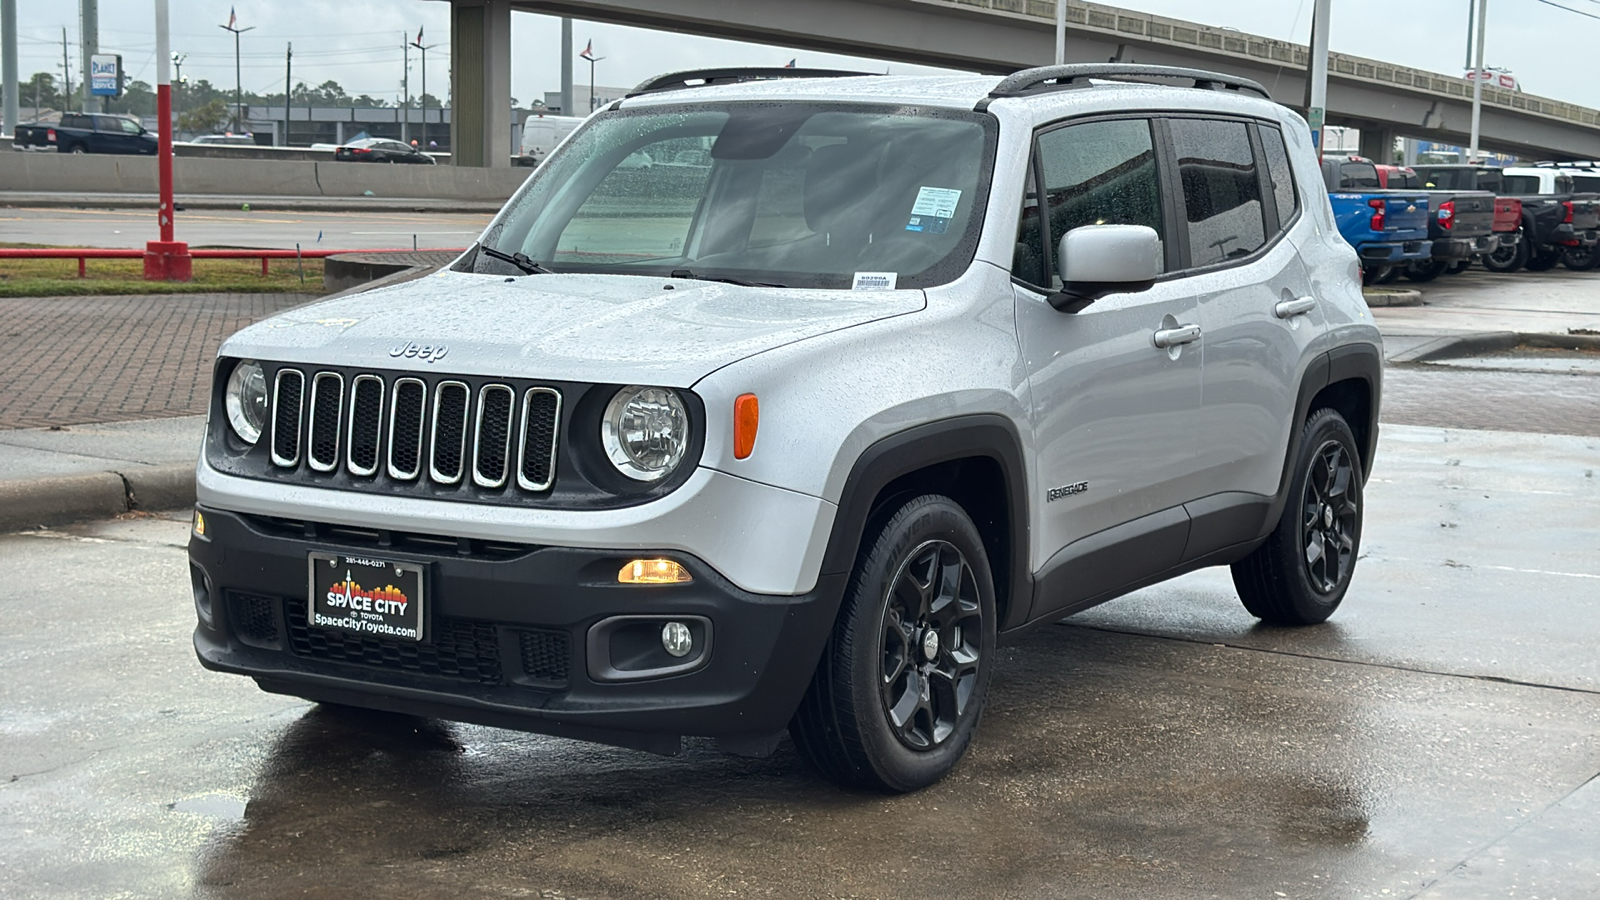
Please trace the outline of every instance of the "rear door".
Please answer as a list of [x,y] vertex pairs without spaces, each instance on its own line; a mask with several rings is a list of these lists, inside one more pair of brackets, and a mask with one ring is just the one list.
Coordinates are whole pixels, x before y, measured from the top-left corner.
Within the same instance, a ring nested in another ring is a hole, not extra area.
[[1188,526],[1180,505],[1198,491],[1187,434],[1199,423],[1201,368],[1197,343],[1157,348],[1154,333],[1196,323],[1196,301],[1189,284],[1166,277],[1146,292],[1110,295],[1073,314],[1058,312],[1044,298],[1061,284],[1061,262],[1054,259],[1062,235],[1074,228],[1097,224],[1135,224],[1153,227],[1173,254],[1171,199],[1163,195],[1153,123],[1145,118],[1118,118],[1072,123],[1045,129],[1037,137],[1034,156],[1034,202],[1023,209],[1014,269],[1017,329],[1028,367],[1035,441],[1035,481],[1042,495],[1035,505],[1032,557],[1037,572],[1078,555],[1069,545],[1115,528],[1116,542],[1139,549],[1115,564],[1095,565],[1070,579],[1070,589],[1040,593],[1032,613],[1036,616],[1061,609],[1078,599],[1116,588],[1177,564]]
[[1239,523],[1277,492],[1292,428],[1301,362],[1325,321],[1292,234],[1296,228],[1309,228],[1283,136],[1275,125],[1235,119],[1175,117],[1167,121],[1183,198],[1184,285],[1199,301],[1199,320],[1203,330],[1202,423],[1181,437],[1194,483],[1189,493],[1207,500],[1190,507],[1194,515],[1186,557],[1193,558],[1255,536],[1240,534]]

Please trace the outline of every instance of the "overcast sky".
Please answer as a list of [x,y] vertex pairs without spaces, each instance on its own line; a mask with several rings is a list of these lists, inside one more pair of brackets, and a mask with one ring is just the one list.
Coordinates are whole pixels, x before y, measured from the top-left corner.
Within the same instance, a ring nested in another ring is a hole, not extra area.
[[[254,26],[241,40],[244,89],[265,93],[283,90],[285,44],[294,42],[294,80],[315,84],[333,78],[350,93],[398,100],[403,66],[401,45],[424,27],[424,43],[440,45],[428,54],[429,93],[442,96],[448,75],[448,4],[434,0],[246,0],[236,3],[239,27]],[[1534,0],[1491,0],[1486,64],[1515,70],[1527,92],[1600,108],[1600,80],[1593,65],[1600,42],[1600,20]],[[1465,63],[1468,0],[1333,0],[1332,49],[1457,76]],[[601,85],[629,86],[666,70],[729,64],[780,65],[797,56],[802,66],[851,66],[899,72],[932,71],[921,67],[578,21],[575,25],[575,51],[592,39],[598,56],[597,79]],[[1123,0],[1124,7],[1305,43],[1309,35],[1310,0]],[[228,21],[230,3],[217,0],[171,0],[172,47],[187,56],[182,74],[230,87],[234,81],[232,36],[216,27]],[[514,13],[512,94],[525,104],[559,88],[559,23],[551,17]],[[60,74],[61,30],[65,25],[75,67],[79,27],[76,0],[22,0],[18,7],[22,78],[44,69]],[[100,0],[100,42],[103,52],[121,52],[131,77],[154,83],[153,4],[147,0]],[[1600,0],[1551,0],[1599,17]],[[578,85],[588,84],[588,63],[577,59],[573,74]],[[421,71],[413,50],[411,92],[420,93]]]

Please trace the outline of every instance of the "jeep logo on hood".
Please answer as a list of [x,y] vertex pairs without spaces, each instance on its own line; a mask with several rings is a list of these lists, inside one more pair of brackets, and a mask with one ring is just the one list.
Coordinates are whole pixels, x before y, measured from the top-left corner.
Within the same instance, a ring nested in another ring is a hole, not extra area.
[[394,358],[416,358],[430,363],[439,361],[447,355],[449,349],[444,345],[433,346],[427,345],[418,345],[412,341],[390,348],[389,355]]

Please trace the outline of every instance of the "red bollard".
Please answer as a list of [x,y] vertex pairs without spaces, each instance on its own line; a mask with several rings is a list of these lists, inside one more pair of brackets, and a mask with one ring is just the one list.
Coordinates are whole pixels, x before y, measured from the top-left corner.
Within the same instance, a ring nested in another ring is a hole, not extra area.
[[178,241],[148,241],[146,247],[144,257],[144,280],[161,281],[187,282],[192,280],[192,260],[186,243]]

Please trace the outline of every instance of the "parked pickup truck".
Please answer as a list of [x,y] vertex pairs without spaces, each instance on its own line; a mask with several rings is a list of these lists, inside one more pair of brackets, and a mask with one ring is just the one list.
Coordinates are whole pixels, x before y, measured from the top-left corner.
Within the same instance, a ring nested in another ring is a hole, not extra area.
[[156,135],[148,131],[135,118],[116,115],[65,113],[55,125],[39,124],[18,126],[13,146],[19,149],[51,149],[65,153],[100,153],[154,155],[158,152]]
[[[1447,271],[1459,271],[1469,265],[1474,256],[1490,252],[1498,245],[1492,234],[1494,194],[1484,191],[1447,191],[1431,190],[1426,192],[1428,197],[1428,230],[1431,243],[1431,257],[1410,262],[1403,270],[1408,279],[1419,282],[1431,281]],[[1365,158],[1357,156],[1328,157],[1336,168],[1341,187],[1377,184],[1388,190],[1416,189],[1420,184],[1413,169],[1396,166],[1380,166]]]
[[1371,161],[1356,157],[1328,157],[1322,161],[1322,172],[1341,236],[1357,251],[1367,283],[1388,279],[1414,262],[1424,262],[1432,259],[1432,243],[1429,237],[1429,199],[1426,191],[1386,190],[1379,188],[1378,176]]
[[1448,190],[1489,190],[1498,196],[1521,200],[1522,222],[1519,241],[1509,247],[1503,245],[1483,258],[1485,267],[1496,272],[1511,272],[1525,267],[1533,271],[1545,271],[1564,261],[1570,251],[1577,266],[1600,264],[1594,245],[1600,241],[1600,195],[1574,193],[1572,177],[1555,168],[1497,168],[1474,165],[1416,166],[1426,188]]

